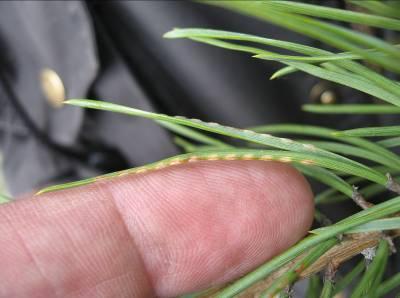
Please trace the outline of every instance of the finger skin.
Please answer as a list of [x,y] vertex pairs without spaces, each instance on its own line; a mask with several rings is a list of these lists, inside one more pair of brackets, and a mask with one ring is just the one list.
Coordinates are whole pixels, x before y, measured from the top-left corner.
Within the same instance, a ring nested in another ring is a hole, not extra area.
[[244,161],[205,161],[167,168],[162,170],[105,181],[84,187],[43,195],[0,206],[0,297],[170,297],[202,289],[231,280],[254,268],[296,242],[306,233],[312,222],[313,206],[311,189],[304,178],[294,169],[288,165],[276,162]]

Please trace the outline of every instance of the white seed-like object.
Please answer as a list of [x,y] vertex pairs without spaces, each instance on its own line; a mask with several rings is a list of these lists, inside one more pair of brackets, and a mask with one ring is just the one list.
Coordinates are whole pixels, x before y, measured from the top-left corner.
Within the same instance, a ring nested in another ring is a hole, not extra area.
[[208,125],[215,127],[220,126],[218,123],[212,122],[208,122]]
[[268,134],[261,134],[263,137],[268,138],[272,137],[272,135]]
[[251,130],[241,130],[244,132],[250,134],[255,134],[257,133]]
[[193,118],[191,119],[190,120],[197,123],[201,123],[204,122],[200,120],[195,118]]
[[316,147],[314,145],[310,144],[303,144],[303,147],[309,150],[314,151],[316,150]]
[[288,144],[293,143],[293,140],[286,138],[280,138],[280,140],[284,143]]

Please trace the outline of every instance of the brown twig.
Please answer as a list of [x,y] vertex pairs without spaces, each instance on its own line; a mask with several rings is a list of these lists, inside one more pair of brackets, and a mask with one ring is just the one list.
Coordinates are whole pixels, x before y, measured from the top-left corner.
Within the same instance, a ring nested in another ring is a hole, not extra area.
[[366,201],[359,191],[357,186],[353,186],[353,190],[352,197],[353,201],[364,210],[369,208],[373,206],[373,204]]

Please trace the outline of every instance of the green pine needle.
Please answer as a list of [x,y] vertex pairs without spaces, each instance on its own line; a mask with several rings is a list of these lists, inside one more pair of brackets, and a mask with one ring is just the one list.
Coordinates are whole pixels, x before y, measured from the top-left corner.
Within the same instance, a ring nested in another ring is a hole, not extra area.
[[269,6],[286,12],[297,13],[306,15],[311,16],[315,16],[319,18],[324,18],[339,21],[343,21],[351,23],[363,24],[366,25],[381,28],[400,31],[400,20],[394,19],[389,17],[385,17],[364,13],[345,10],[321,6],[295,2],[283,1],[269,1],[268,4]]
[[333,132],[334,137],[335,136],[342,137],[371,137],[392,136],[400,136],[400,126],[387,126],[385,127],[376,127],[360,128],[341,131]]
[[307,104],[302,106],[303,111],[316,113],[333,114],[400,114],[400,107],[396,107],[392,105],[363,104],[337,104],[331,105],[311,104]]
[[384,296],[385,295],[391,291],[399,287],[400,287],[400,273],[397,273],[390,278],[386,280],[380,284],[377,290],[377,296],[380,297]]

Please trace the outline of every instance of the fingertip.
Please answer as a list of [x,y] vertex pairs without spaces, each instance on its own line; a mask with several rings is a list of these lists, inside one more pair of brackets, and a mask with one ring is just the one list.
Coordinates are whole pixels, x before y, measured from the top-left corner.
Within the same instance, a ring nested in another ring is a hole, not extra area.
[[295,243],[305,235],[311,225],[313,216],[313,196],[309,185],[303,176],[295,169],[289,165],[276,162],[244,161],[219,161],[215,162],[201,162],[174,167],[143,175],[128,177],[109,184],[109,188],[143,259],[156,293],[160,296],[175,296],[180,294],[199,290],[234,279],[264,262]]

